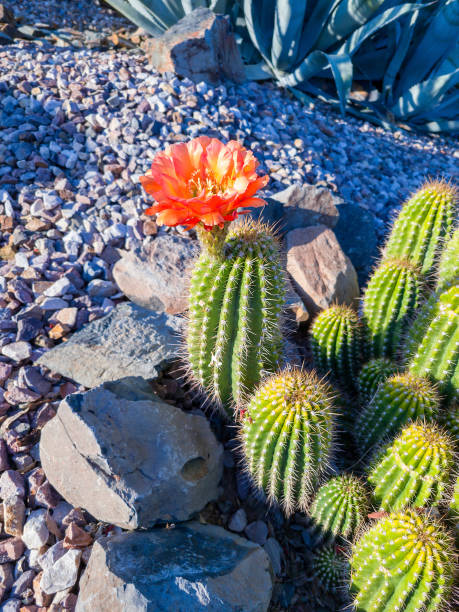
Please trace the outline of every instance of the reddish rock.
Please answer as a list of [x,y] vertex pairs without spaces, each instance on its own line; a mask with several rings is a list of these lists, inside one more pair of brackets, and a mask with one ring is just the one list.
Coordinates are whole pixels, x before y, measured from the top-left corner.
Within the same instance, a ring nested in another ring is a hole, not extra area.
[[41,579],[44,572],[41,572],[35,576],[33,583],[33,588],[35,599],[36,605],[46,607],[50,605],[53,599],[53,595],[49,595],[44,592],[41,588]]
[[4,499],[3,504],[4,530],[8,535],[15,536],[22,536],[25,517],[25,505],[23,499],[18,496],[12,496]]
[[72,548],[84,548],[91,545],[93,543],[93,539],[91,535],[79,526],[74,522],[70,523],[65,532],[64,547],[69,549]]
[[42,506],[49,509],[53,509],[61,501],[61,497],[54,488],[49,482],[50,481],[45,481],[38,489],[35,498],[35,503],[40,506]]
[[16,495],[20,497],[24,497],[25,493],[24,478],[20,473],[14,470],[6,470],[0,478],[0,497],[4,499],[11,496]]
[[145,49],[152,65],[161,72],[174,72],[183,77],[187,77],[196,82],[205,81],[212,83],[218,83],[223,77],[238,82],[245,81],[245,70],[233,35],[228,17],[215,14],[207,8],[201,7],[191,12],[166,31],[161,37],[149,39],[145,44]]
[[24,551],[25,547],[24,543],[20,537],[12,537],[7,539],[0,542],[0,562],[1,564],[10,562],[15,561],[21,557]]
[[325,308],[334,303],[345,304],[352,304],[359,297],[359,290],[356,272],[350,260],[343,252],[333,231],[322,224],[290,231],[286,236],[287,250],[287,269],[293,281],[294,288],[305,304],[309,312],[313,313]]

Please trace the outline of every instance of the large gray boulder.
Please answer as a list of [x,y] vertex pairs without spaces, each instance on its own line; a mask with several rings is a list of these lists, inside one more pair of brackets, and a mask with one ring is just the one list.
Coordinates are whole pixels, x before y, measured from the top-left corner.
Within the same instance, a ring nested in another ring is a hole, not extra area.
[[190,267],[192,262],[197,256],[200,250],[197,242],[182,236],[171,234],[165,234],[158,237],[146,247],[142,247],[135,251],[124,251],[121,258],[114,266],[113,275],[116,282],[121,291],[133,302],[145,308],[157,311],[162,311],[172,314],[184,312],[188,307],[187,288]]
[[132,377],[105,384],[88,392],[69,395],[60,404],[56,417],[47,423],[42,432],[40,444],[40,458],[47,478],[64,499],[74,506],[84,508],[97,519],[128,529],[149,528],[160,522],[171,522],[187,520],[220,494],[218,486],[222,473],[222,449],[204,416],[185,412],[175,406],[165,403],[154,395],[149,384],[141,378]]
[[160,529],[149,532],[135,532],[98,540],[94,545],[87,568],[81,580],[76,612],[203,612],[265,612],[268,608],[272,590],[271,566],[268,556],[261,547],[217,526],[193,523],[178,525],[173,529]]
[[165,366],[180,355],[180,339],[183,327],[183,319],[164,313],[153,312],[131,303],[122,303],[106,316],[88,324],[75,334],[66,342],[61,344],[42,355],[37,363],[44,366],[89,388],[94,387],[106,381],[115,380],[128,376],[140,376],[147,379],[156,377]]
[[245,78],[244,66],[227,16],[217,15],[207,8],[199,7],[187,14],[161,36],[152,38],[145,43],[144,48],[154,68],[161,72],[174,72],[183,77],[187,77],[196,82],[205,81],[216,83],[223,78],[227,78],[237,82],[242,82]]

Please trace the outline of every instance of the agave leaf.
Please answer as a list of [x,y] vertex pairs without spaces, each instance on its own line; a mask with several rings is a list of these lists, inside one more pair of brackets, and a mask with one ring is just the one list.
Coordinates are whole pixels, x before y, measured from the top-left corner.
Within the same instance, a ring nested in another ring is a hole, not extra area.
[[130,3],[135,10],[151,21],[153,25],[164,31],[175,23],[185,15],[184,8],[181,0],[129,0]]
[[395,24],[397,34],[396,41],[396,49],[385,72],[382,85],[382,95],[386,98],[389,105],[392,104],[393,95],[392,93],[395,80],[409,48],[414,32],[414,26],[419,13],[412,13],[411,15],[407,15],[405,19],[407,22],[402,28],[399,22]]
[[271,57],[271,48],[274,25],[274,12],[276,0],[244,0],[243,8],[245,17],[246,26],[252,41],[266,62],[270,63]]
[[309,52],[315,48],[316,42],[324,28],[326,23],[336,7],[342,0],[314,0],[313,9],[304,25],[298,52],[298,58],[304,58]]
[[414,84],[424,80],[437,62],[444,58],[457,43],[459,35],[459,4],[458,0],[447,0],[440,5],[436,13],[431,20],[422,38],[414,48],[414,52],[404,66],[401,75],[401,82],[404,90],[411,88]]
[[298,47],[300,39],[307,6],[307,1],[303,2],[298,2],[294,0],[277,0],[275,8],[274,27],[273,32],[271,54],[271,64],[278,69],[286,70],[295,65],[298,52]]
[[366,23],[379,9],[385,0],[344,0],[338,4],[333,12],[330,16],[327,23],[315,45],[315,49],[326,50],[332,47],[347,37],[359,27]]
[[163,28],[153,22],[147,17],[143,13],[139,13],[127,0],[107,0],[108,3],[116,10],[129,20],[139,27],[144,29],[149,34],[153,36],[160,36],[165,29]]

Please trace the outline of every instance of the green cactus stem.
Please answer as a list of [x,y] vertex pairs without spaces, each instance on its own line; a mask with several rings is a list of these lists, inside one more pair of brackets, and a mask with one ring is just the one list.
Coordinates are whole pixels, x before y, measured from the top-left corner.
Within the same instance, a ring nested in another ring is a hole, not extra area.
[[459,229],[458,227],[447,242],[441,256],[437,272],[437,290],[442,291],[446,289],[454,284],[458,284],[459,280]]
[[456,398],[456,400],[452,401],[450,405],[440,412],[439,417],[439,421],[446,429],[450,434],[455,441],[459,449],[459,402]]
[[459,476],[455,479],[455,484],[453,493],[450,505],[450,512],[453,518],[457,520],[459,519]]
[[226,238],[221,256],[215,257],[203,251],[192,274],[190,297],[190,308],[187,344],[191,371],[195,378],[217,404],[223,407],[228,415],[232,416],[234,405],[241,405],[247,396],[260,381],[264,373],[273,373],[279,365],[282,357],[281,315],[284,297],[284,280],[277,243],[267,226],[249,220],[230,229]]
[[451,597],[455,570],[453,546],[452,540],[444,528],[425,514],[408,510],[405,512],[393,513],[382,519],[373,527],[354,545],[350,562],[351,566],[351,592],[355,595],[354,606],[357,612],[422,612],[443,610],[443,606],[447,605]]
[[428,421],[436,416],[440,403],[440,399],[435,386],[427,378],[419,377],[409,373],[395,374],[380,384],[372,400],[364,408],[358,420],[355,431],[357,440],[364,452],[376,444],[383,442],[385,438],[397,434],[404,425],[421,417]]
[[409,506],[415,507],[438,506],[452,481],[456,460],[454,444],[450,436],[436,424],[419,421],[406,426],[395,440],[379,453],[369,474],[368,480],[374,487],[374,497],[380,509],[396,511],[401,510]]
[[389,260],[381,263],[370,280],[364,296],[363,309],[364,319],[368,329],[370,352],[372,357],[395,357],[399,350],[403,333],[420,302],[422,287],[421,279],[418,269],[412,264],[405,260]]
[[345,555],[338,546],[325,546],[320,548],[314,553],[313,560],[313,570],[315,576],[325,590],[328,592],[338,593],[344,590],[348,582],[348,577],[350,572],[349,563]]
[[352,387],[355,383],[365,350],[363,328],[356,312],[351,307],[343,305],[335,305],[321,312],[314,322],[312,329],[312,335],[311,340],[314,359],[316,367],[324,373],[331,372],[334,377],[345,386]]
[[457,395],[459,384],[459,286],[453,286],[439,295],[430,307],[429,316],[424,315],[423,323],[430,322],[425,328],[419,323],[414,324],[408,344],[412,353],[409,363],[409,371],[416,375],[427,376],[439,383],[441,392],[451,398]]
[[358,388],[360,397],[363,403],[366,403],[370,401],[374,395],[380,383],[384,381],[392,375],[397,373],[400,370],[396,363],[386,358],[377,358],[371,360],[362,366],[358,378]]
[[344,474],[335,477],[320,487],[317,493],[309,513],[315,524],[323,535],[333,538],[340,536],[351,539],[356,529],[365,518],[369,511],[369,497],[367,489],[357,477],[349,474]]
[[242,442],[247,468],[255,483],[267,493],[269,500],[279,502],[287,516],[298,510],[305,511],[310,503],[313,492],[328,471],[333,447],[334,417],[334,395],[330,386],[315,374],[298,369],[289,369],[271,377],[259,387],[247,406],[242,425]]
[[456,214],[457,196],[457,189],[448,182],[441,180],[434,180],[426,183],[404,204],[395,222],[384,250],[384,259],[405,259],[418,267],[423,275],[430,274],[433,270],[445,241],[450,236]]

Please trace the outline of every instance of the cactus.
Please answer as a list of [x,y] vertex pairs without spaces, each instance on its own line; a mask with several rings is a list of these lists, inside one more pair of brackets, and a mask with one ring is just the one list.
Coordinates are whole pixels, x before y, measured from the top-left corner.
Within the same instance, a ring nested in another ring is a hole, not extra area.
[[191,371],[200,384],[227,413],[232,414],[232,406],[241,404],[259,382],[265,372],[274,372],[278,367],[282,354],[282,338],[280,320],[284,296],[284,281],[277,244],[267,226],[249,220],[230,229],[223,246],[220,256],[204,249],[193,271],[190,295],[190,311],[187,344]]
[[394,362],[386,358],[378,358],[368,361],[361,369],[358,378],[358,390],[363,403],[366,403],[370,401],[374,395],[380,383],[384,381],[392,375],[398,372],[399,368]]
[[446,429],[450,434],[455,441],[458,446],[459,444],[459,400],[454,400],[446,409],[440,412],[439,417],[439,421]]
[[457,191],[453,185],[441,180],[426,182],[403,206],[395,222],[384,250],[384,259],[405,259],[418,267],[423,275],[430,274],[433,270],[444,242],[451,234],[456,213]]
[[316,319],[312,327],[312,348],[316,367],[324,373],[329,371],[342,383],[347,386],[352,386],[355,382],[364,352],[364,338],[361,323],[356,312],[348,306],[342,305],[335,305],[323,311]]
[[440,524],[430,519],[428,515],[410,510],[404,512],[394,513],[382,519],[362,536],[353,548],[350,562],[351,568],[351,592],[355,595],[354,604],[356,612],[405,612],[438,611],[447,605],[452,592],[455,567],[453,545],[450,536]]
[[404,374],[395,374],[380,384],[376,393],[370,403],[365,406],[358,420],[356,427],[356,437],[363,450],[367,450],[375,444],[382,442],[386,436],[391,436],[395,434],[406,424],[410,421],[422,418],[429,420],[436,416],[440,402],[439,396],[435,386],[426,378],[418,377],[409,373]]
[[367,479],[374,487],[374,497],[380,509],[398,511],[410,506],[416,507],[435,506],[439,504],[452,481],[455,464],[455,451],[452,439],[436,424],[419,421],[406,426],[395,440],[379,453]]
[[364,297],[363,310],[364,319],[368,328],[370,351],[372,357],[395,357],[400,347],[402,335],[409,321],[419,304],[421,297],[422,286],[421,279],[418,269],[412,264],[405,260],[389,260],[381,263],[370,280]]
[[248,404],[243,417],[241,435],[247,468],[255,483],[267,492],[269,500],[279,502],[287,516],[297,510],[306,510],[310,502],[313,491],[327,472],[332,452],[334,423],[332,389],[328,384],[320,380],[315,373],[309,373],[299,369],[289,369],[270,378],[260,386]]
[[310,514],[322,534],[335,538],[339,536],[347,538],[352,537],[356,529],[365,518],[369,510],[368,492],[362,482],[356,476],[344,474],[335,477],[320,487],[311,507]]
[[453,493],[452,498],[450,504],[450,512],[454,519],[459,519],[459,475],[456,479]]
[[419,323],[414,325],[408,342],[409,350],[413,352],[409,364],[409,369],[413,374],[428,376],[433,380],[440,383],[440,390],[450,397],[454,397],[459,387],[459,286],[452,286],[437,297],[430,307],[429,316],[424,315],[423,323],[430,322],[424,329]]
[[459,275],[459,228],[457,228],[446,244],[441,256],[437,272],[437,290],[442,291],[452,285],[458,283]]
[[315,552],[313,558],[313,570],[315,576],[325,590],[335,593],[343,589],[347,586],[349,571],[349,563],[346,557],[337,546],[324,546]]

